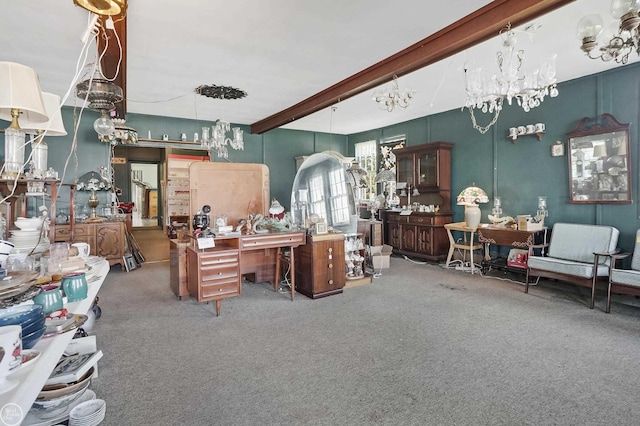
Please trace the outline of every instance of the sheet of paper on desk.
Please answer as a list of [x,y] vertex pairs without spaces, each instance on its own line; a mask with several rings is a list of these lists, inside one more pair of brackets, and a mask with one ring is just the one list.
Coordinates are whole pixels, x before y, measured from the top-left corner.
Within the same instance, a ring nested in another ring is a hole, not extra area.
[[400,213],[401,216],[410,215],[412,212],[412,210],[402,210]]

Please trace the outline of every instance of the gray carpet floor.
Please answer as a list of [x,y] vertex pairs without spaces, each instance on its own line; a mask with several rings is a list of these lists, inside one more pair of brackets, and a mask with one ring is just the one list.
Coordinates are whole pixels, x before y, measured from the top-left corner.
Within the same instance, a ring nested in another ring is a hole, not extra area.
[[99,376],[92,385],[99,398],[107,400],[106,425],[533,425],[636,425],[640,422],[639,385],[640,371],[640,308],[633,297],[618,297],[610,314],[604,314],[604,294],[598,294],[596,309],[588,309],[589,293],[569,284],[542,282],[525,295],[521,284],[391,257],[391,267],[371,284],[344,290],[344,294],[313,301],[299,294],[292,303],[286,291],[274,293],[268,283],[243,283],[243,295],[222,301],[221,317],[215,317],[215,304],[200,304],[192,300],[178,301],[169,288],[169,262],[147,264],[127,274],[115,267],[108,276],[99,295],[103,313],[93,330],[105,355],[99,364]]

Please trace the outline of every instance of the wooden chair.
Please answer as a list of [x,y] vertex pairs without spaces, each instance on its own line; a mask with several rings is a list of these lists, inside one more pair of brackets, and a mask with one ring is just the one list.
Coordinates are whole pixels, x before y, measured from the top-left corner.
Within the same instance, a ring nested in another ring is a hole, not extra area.
[[[612,264],[609,273],[609,277],[606,308],[605,312],[610,313],[611,297],[612,292],[624,294],[640,295],[640,230],[637,229],[634,249],[633,253],[624,253],[612,255]],[[627,257],[632,254],[631,269],[616,269],[616,261]]]

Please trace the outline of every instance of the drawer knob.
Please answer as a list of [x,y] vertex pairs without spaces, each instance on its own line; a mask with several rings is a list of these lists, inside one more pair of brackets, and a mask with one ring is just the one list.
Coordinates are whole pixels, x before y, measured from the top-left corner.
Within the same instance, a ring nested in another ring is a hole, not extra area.
[[328,283],[329,285],[333,285],[333,280],[329,280]]
[[332,269],[333,268],[333,264],[328,264],[329,269]]

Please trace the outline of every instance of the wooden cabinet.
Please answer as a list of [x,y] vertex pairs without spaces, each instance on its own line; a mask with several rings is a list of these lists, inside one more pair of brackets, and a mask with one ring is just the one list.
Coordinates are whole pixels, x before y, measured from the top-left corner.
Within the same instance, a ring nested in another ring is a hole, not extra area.
[[176,239],[170,239],[170,286],[176,296],[181,300],[182,300],[189,295],[187,283],[187,262],[186,258],[187,248],[189,243],[180,241]]
[[428,193],[434,193],[439,195],[443,201],[435,203],[431,202],[427,204],[438,204],[443,211],[451,211],[451,151],[454,144],[447,142],[433,142],[399,149],[395,151],[396,159],[396,172],[397,182],[406,182],[412,188],[417,188],[421,194]]
[[296,287],[297,291],[313,299],[342,293],[345,282],[345,267],[344,234],[340,233],[309,235],[305,244],[296,249],[294,254],[296,267],[295,271]]
[[409,215],[402,215],[398,212],[387,211],[385,217],[388,239],[388,243],[393,247],[395,252],[421,258],[430,261],[439,261],[445,259],[448,251],[448,238],[444,225],[452,221],[452,213],[431,213],[413,212]]
[[126,252],[126,226],[124,222],[100,222],[96,223],[76,223],[73,228],[73,238],[70,225],[58,225],[55,229],[55,242],[87,242],[90,246],[90,254],[103,257],[108,260],[110,265],[120,264],[124,268],[123,257]]
[[222,300],[229,297],[241,295],[241,282],[239,249],[228,246],[223,248],[200,250],[191,247],[187,247],[188,289],[190,295],[200,302],[216,301],[216,314],[219,315]]

